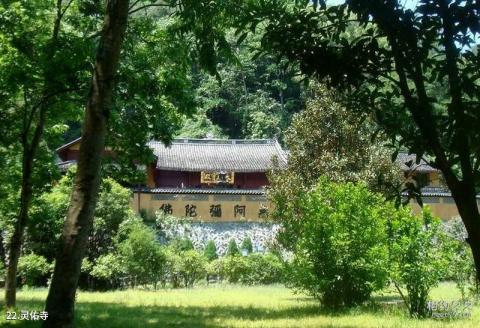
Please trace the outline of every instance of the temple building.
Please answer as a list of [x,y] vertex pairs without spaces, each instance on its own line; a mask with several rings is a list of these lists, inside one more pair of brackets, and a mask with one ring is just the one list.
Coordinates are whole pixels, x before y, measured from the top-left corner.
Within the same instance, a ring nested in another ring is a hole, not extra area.
[[[152,150],[156,160],[145,167],[147,177],[145,186],[133,189],[132,206],[136,212],[152,215],[159,210],[176,217],[184,217],[213,222],[260,221],[267,216],[271,204],[267,201],[264,188],[268,185],[267,173],[275,161],[280,168],[287,167],[287,154],[275,139],[249,140],[232,140],[190,139],[184,138],[174,140],[168,148],[160,142],[152,141],[147,144]],[[458,211],[449,191],[445,186],[441,173],[422,160],[417,165],[414,154],[400,153],[396,160],[407,179],[421,185],[423,203],[430,206],[434,214],[446,220],[458,216]],[[75,163],[78,155],[80,138],[57,149],[60,169],[64,170]],[[421,208],[413,199],[410,204],[416,213]]]
[[[264,187],[268,185],[267,173],[275,161],[281,169],[287,166],[287,155],[275,139],[250,140],[175,139],[168,148],[160,142],[153,141],[148,143],[157,160],[146,167],[147,179],[145,186],[134,190],[132,201],[132,206],[136,212],[145,212],[151,215],[160,210],[169,215],[193,218],[203,221],[258,221],[267,216],[270,205],[266,198]],[[59,167],[64,170],[69,166],[75,164],[78,154],[80,139],[77,139],[57,149],[57,153],[60,159]]]

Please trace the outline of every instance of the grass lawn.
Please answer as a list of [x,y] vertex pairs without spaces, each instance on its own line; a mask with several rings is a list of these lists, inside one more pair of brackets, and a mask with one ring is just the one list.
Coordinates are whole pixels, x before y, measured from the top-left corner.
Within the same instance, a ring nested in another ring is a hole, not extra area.
[[[443,327],[480,328],[480,306],[475,306],[471,318],[447,321],[433,320],[412,320],[398,308],[392,305],[379,305],[383,301],[393,300],[397,296],[387,293],[375,297],[376,304],[367,305],[341,313],[333,313],[323,310],[316,301],[303,295],[296,295],[282,286],[249,287],[226,285],[175,290],[147,291],[134,290],[107,292],[79,292],[76,310],[76,327],[137,327],[141,328],[156,327],[332,327],[347,328],[370,327]],[[42,311],[46,294],[46,289],[22,290],[18,295],[18,309]],[[445,283],[432,292],[432,300],[451,300],[458,299],[459,295],[453,284]],[[3,309],[0,326],[27,327],[39,327],[41,322],[25,321],[6,321]]]

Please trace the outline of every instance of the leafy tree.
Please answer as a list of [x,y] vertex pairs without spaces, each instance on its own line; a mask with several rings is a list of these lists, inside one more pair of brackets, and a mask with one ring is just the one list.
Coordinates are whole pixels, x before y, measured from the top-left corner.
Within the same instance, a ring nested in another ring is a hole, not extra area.
[[240,255],[240,251],[235,240],[236,239],[231,239],[228,244],[226,255],[229,256],[236,256]]
[[243,250],[244,250],[249,254],[253,253],[253,247],[251,239],[248,237],[247,237],[242,241],[241,248]]
[[207,243],[204,250],[204,254],[208,261],[212,261],[218,258],[218,256],[216,246],[214,241],[212,240],[211,240],[207,242]]
[[[428,314],[427,304],[429,291],[438,284],[448,265],[442,245],[442,233],[440,220],[432,216],[427,208],[423,210],[422,217],[413,216],[409,208],[402,208],[389,218],[389,252],[391,265],[390,274],[394,283],[405,302],[411,315],[415,317],[424,317]],[[401,287],[405,287],[409,295],[403,295]]]
[[306,292],[321,300],[323,305],[334,308],[354,306],[367,300],[373,291],[383,288],[386,284],[388,269],[387,265],[388,255],[387,249],[386,218],[390,213],[391,205],[385,204],[382,197],[369,191],[364,184],[336,184],[322,178],[314,188],[304,195],[295,210],[283,213],[281,219],[283,230],[280,237],[287,249],[293,251],[294,257],[289,270],[288,285]]
[[[386,147],[382,145],[382,140],[372,141],[370,136],[375,130],[367,116],[354,115],[341,105],[341,97],[333,92],[328,91],[325,87],[317,83],[312,83],[310,90],[311,95],[307,99],[305,111],[295,115],[290,126],[285,133],[285,142],[289,151],[289,168],[284,172],[276,171],[271,176],[275,191],[275,185],[289,185],[294,189],[300,185],[308,187],[316,183],[319,177],[323,176],[332,181],[341,182],[353,182],[362,181],[366,182],[371,190],[383,192],[388,197],[398,196],[403,181],[401,172],[396,164],[392,164]],[[289,176],[300,181],[300,184],[291,184],[287,182]]]
[[0,6],[1,19],[0,26],[0,105],[3,124],[0,128],[1,144],[7,146],[9,155],[20,162],[20,172],[17,182],[19,186],[18,204],[9,243],[9,262],[6,278],[6,304],[8,308],[15,305],[16,297],[16,273],[25,228],[28,222],[28,213],[35,189],[42,185],[35,184],[34,176],[39,168],[33,165],[40,160],[37,155],[45,147],[43,137],[59,127],[59,118],[75,117],[75,111],[72,105],[78,98],[70,92],[83,88],[85,72],[89,70],[88,64],[82,55],[90,50],[90,44],[76,33],[77,22],[72,19],[71,11],[78,13],[75,6],[70,9],[72,2],[58,1],[5,1]]

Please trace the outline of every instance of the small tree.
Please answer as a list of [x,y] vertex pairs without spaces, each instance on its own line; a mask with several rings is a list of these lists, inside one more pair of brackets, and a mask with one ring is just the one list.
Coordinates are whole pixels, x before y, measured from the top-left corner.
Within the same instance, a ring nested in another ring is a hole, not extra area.
[[253,253],[253,247],[251,239],[248,237],[246,237],[243,241],[241,245],[241,249],[244,250],[249,254]]
[[216,246],[214,241],[212,240],[210,240],[206,245],[204,250],[204,254],[208,261],[212,261],[218,258],[218,256]]
[[231,239],[229,242],[226,254],[228,256],[235,256],[240,255],[240,252],[236,242],[234,239]]
[[[438,284],[448,265],[442,249],[442,243],[441,224],[439,219],[432,216],[427,207],[423,211],[422,216],[414,216],[409,208],[401,208],[393,215],[388,223],[391,272],[391,277],[398,291],[401,295],[409,310],[411,316],[424,318],[427,314],[427,303],[429,291]],[[406,288],[408,295],[402,293],[401,287]]]
[[282,218],[283,230],[282,234],[295,234],[296,242],[287,244],[288,248],[294,253],[294,259],[289,268],[288,284],[294,288],[308,293],[321,300],[325,306],[335,308],[359,304],[367,300],[372,292],[385,286],[387,279],[387,257],[385,219],[387,212],[394,207],[389,204],[385,205],[383,198],[379,195],[369,192],[365,184],[354,185],[353,183],[339,184],[329,182],[325,179],[321,179],[318,184],[301,199],[295,215]]
[[157,242],[154,231],[139,221],[134,221],[128,229],[129,231],[127,238],[122,241],[118,244],[118,250],[121,260],[123,268],[129,278],[131,283],[134,287],[138,284],[147,284],[151,283],[156,287],[157,282],[161,279],[161,275],[164,269],[166,259],[159,243]]

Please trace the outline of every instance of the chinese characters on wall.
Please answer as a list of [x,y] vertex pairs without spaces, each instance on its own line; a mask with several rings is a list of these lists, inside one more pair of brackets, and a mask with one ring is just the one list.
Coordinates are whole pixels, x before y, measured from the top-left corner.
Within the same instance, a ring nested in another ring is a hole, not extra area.
[[[224,217],[227,218],[242,219],[246,218],[247,210],[247,206],[239,204],[234,205],[233,209],[233,213],[224,213],[222,210],[222,204],[210,204],[208,208],[210,218],[220,218]],[[198,209],[196,204],[186,204],[184,207],[184,217],[195,218],[199,215]],[[163,203],[158,209],[167,215],[173,215],[174,213],[173,205],[169,203]],[[260,206],[257,213],[258,217],[264,219],[268,217],[268,208],[264,204],[260,204]],[[253,208],[257,206],[252,205]]]

